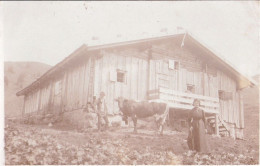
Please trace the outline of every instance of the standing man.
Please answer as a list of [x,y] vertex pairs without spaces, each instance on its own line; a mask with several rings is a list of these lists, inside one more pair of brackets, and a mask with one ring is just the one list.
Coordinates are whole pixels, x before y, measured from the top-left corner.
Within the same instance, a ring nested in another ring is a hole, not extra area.
[[97,113],[97,101],[96,96],[93,96],[93,100],[91,104],[91,106],[95,113]]
[[108,123],[107,111],[107,107],[105,99],[105,94],[106,93],[102,92],[101,91],[100,96],[97,101],[97,107],[98,123],[98,131],[102,130],[101,129],[102,118],[103,119],[104,119],[106,124],[105,129],[109,128],[108,127],[108,125],[109,121]]

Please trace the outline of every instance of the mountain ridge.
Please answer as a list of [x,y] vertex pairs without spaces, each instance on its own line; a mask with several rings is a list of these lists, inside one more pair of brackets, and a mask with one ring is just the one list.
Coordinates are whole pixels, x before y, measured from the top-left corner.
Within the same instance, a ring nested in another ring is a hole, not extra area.
[[7,61],[5,62],[4,63],[4,97],[5,117],[8,117],[17,116],[21,115],[21,111],[23,106],[23,97],[18,97],[17,98],[16,93],[29,85],[43,74],[48,70],[52,67],[51,66],[40,62],[36,62],[32,61],[28,62],[19,61],[15,62],[11,61]]

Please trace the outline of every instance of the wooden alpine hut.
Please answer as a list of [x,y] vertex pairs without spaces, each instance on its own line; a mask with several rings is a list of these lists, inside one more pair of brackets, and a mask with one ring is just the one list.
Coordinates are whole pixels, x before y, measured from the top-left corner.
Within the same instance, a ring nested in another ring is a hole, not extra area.
[[17,93],[17,96],[24,96],[23,115],[44,114],[51,113],[58,114],[80,110],[83,106],[92,101],[93,96],[98,96],[101,91],[105,91],[108,108],[111,115],[118,113],[119,109],[117,103],[114,99],[120,96],[130,99],[156,101],[168,103],[171,111],[184,112],[192,108],[192,103],[195,98],[200,99],[202,107],[207,114],[208,122],[217,134],[224,132],[228,133],[233,136],[239,138],[243,138],[244,118],[243,98],[240,90],[255,84],[251,79],[241,74],[230,64],[200,42],[192,35],[188,33],[178,34],[107,44],[92,46],[83,45],[59,63],[54,66],[33,83]]

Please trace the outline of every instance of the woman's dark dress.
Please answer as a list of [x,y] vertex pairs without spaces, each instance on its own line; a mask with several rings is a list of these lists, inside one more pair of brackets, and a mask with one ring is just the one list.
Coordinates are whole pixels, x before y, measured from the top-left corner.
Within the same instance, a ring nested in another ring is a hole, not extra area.
[[198,107],[195,107],[190,111],[189,116],[189,126],[193,128],[192,131],[189,131],[188,141],[188,145],[190,150],[195,150],[199,152],[208,152],[208,146],[206,138],[205,127],[205,114],[203,110]]

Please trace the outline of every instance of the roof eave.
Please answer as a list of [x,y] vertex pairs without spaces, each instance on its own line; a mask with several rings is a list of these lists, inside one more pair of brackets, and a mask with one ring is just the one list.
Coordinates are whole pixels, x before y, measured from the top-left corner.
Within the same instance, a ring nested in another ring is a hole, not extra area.
[[249,86],[253,86],[257,85],[256,81],[255,81],[251,78],[249,76],[245,76],[245,75],[238,71],[238,69],[233,66],[233,65],[223,58],[209,47],[204,43],[197,39],[199,38],[195,37],[193,36],[195,35],[188,33],[188,36],[199,45],[205,49],[203,50],[207,50],[210,54],[214,56],[212,58],[216,59],[218,62],[219,63],[223,65],[228,68],[229,71],[238,78],[238,81],[248,82],[246,83],[248,84],[240,86],[239,89],[242,89]]
[[84,43],[82,46],[77,49],[63,60],[62,61],[58,63],[50,69],[47,71],[39,78],[28,86],[16,93],[16,96],[20,96],[25,95],[26,92],[30,90],[33,86],[37,86],[36,85],[41,83],[43,81],[54,72],[59,68],[69,61],[73,58],[75,58],[76,55],[87,49],[87,47]]
[[150,42],[158,40],[168,39],[174,37],[181,35],[183,35],[183,33],[179,33],[177,34],[169,35],[157,37],[148,38],[144,39],[132,40],[131,41],[119,42],[115,43],[92,46],[89,47],[85,44],[83,44],[83,45],[68,56],[65,59],[54,66],[49,70],[45,73],[38,79],[28,86],[15,94],[18,96],[20,96],[25,95],[25,94],[31,87],[35,85],[36,82],[40,82],[51,72],[56,69],[61,65],[62,65],[67,61],[68,61],[72,58],[74,58],[76,53],[85,49],[86,49],[89,51],[94,51],[102,49],[106,49],[115,47],[119,47],[128,45],[132,45],[141,43]]

